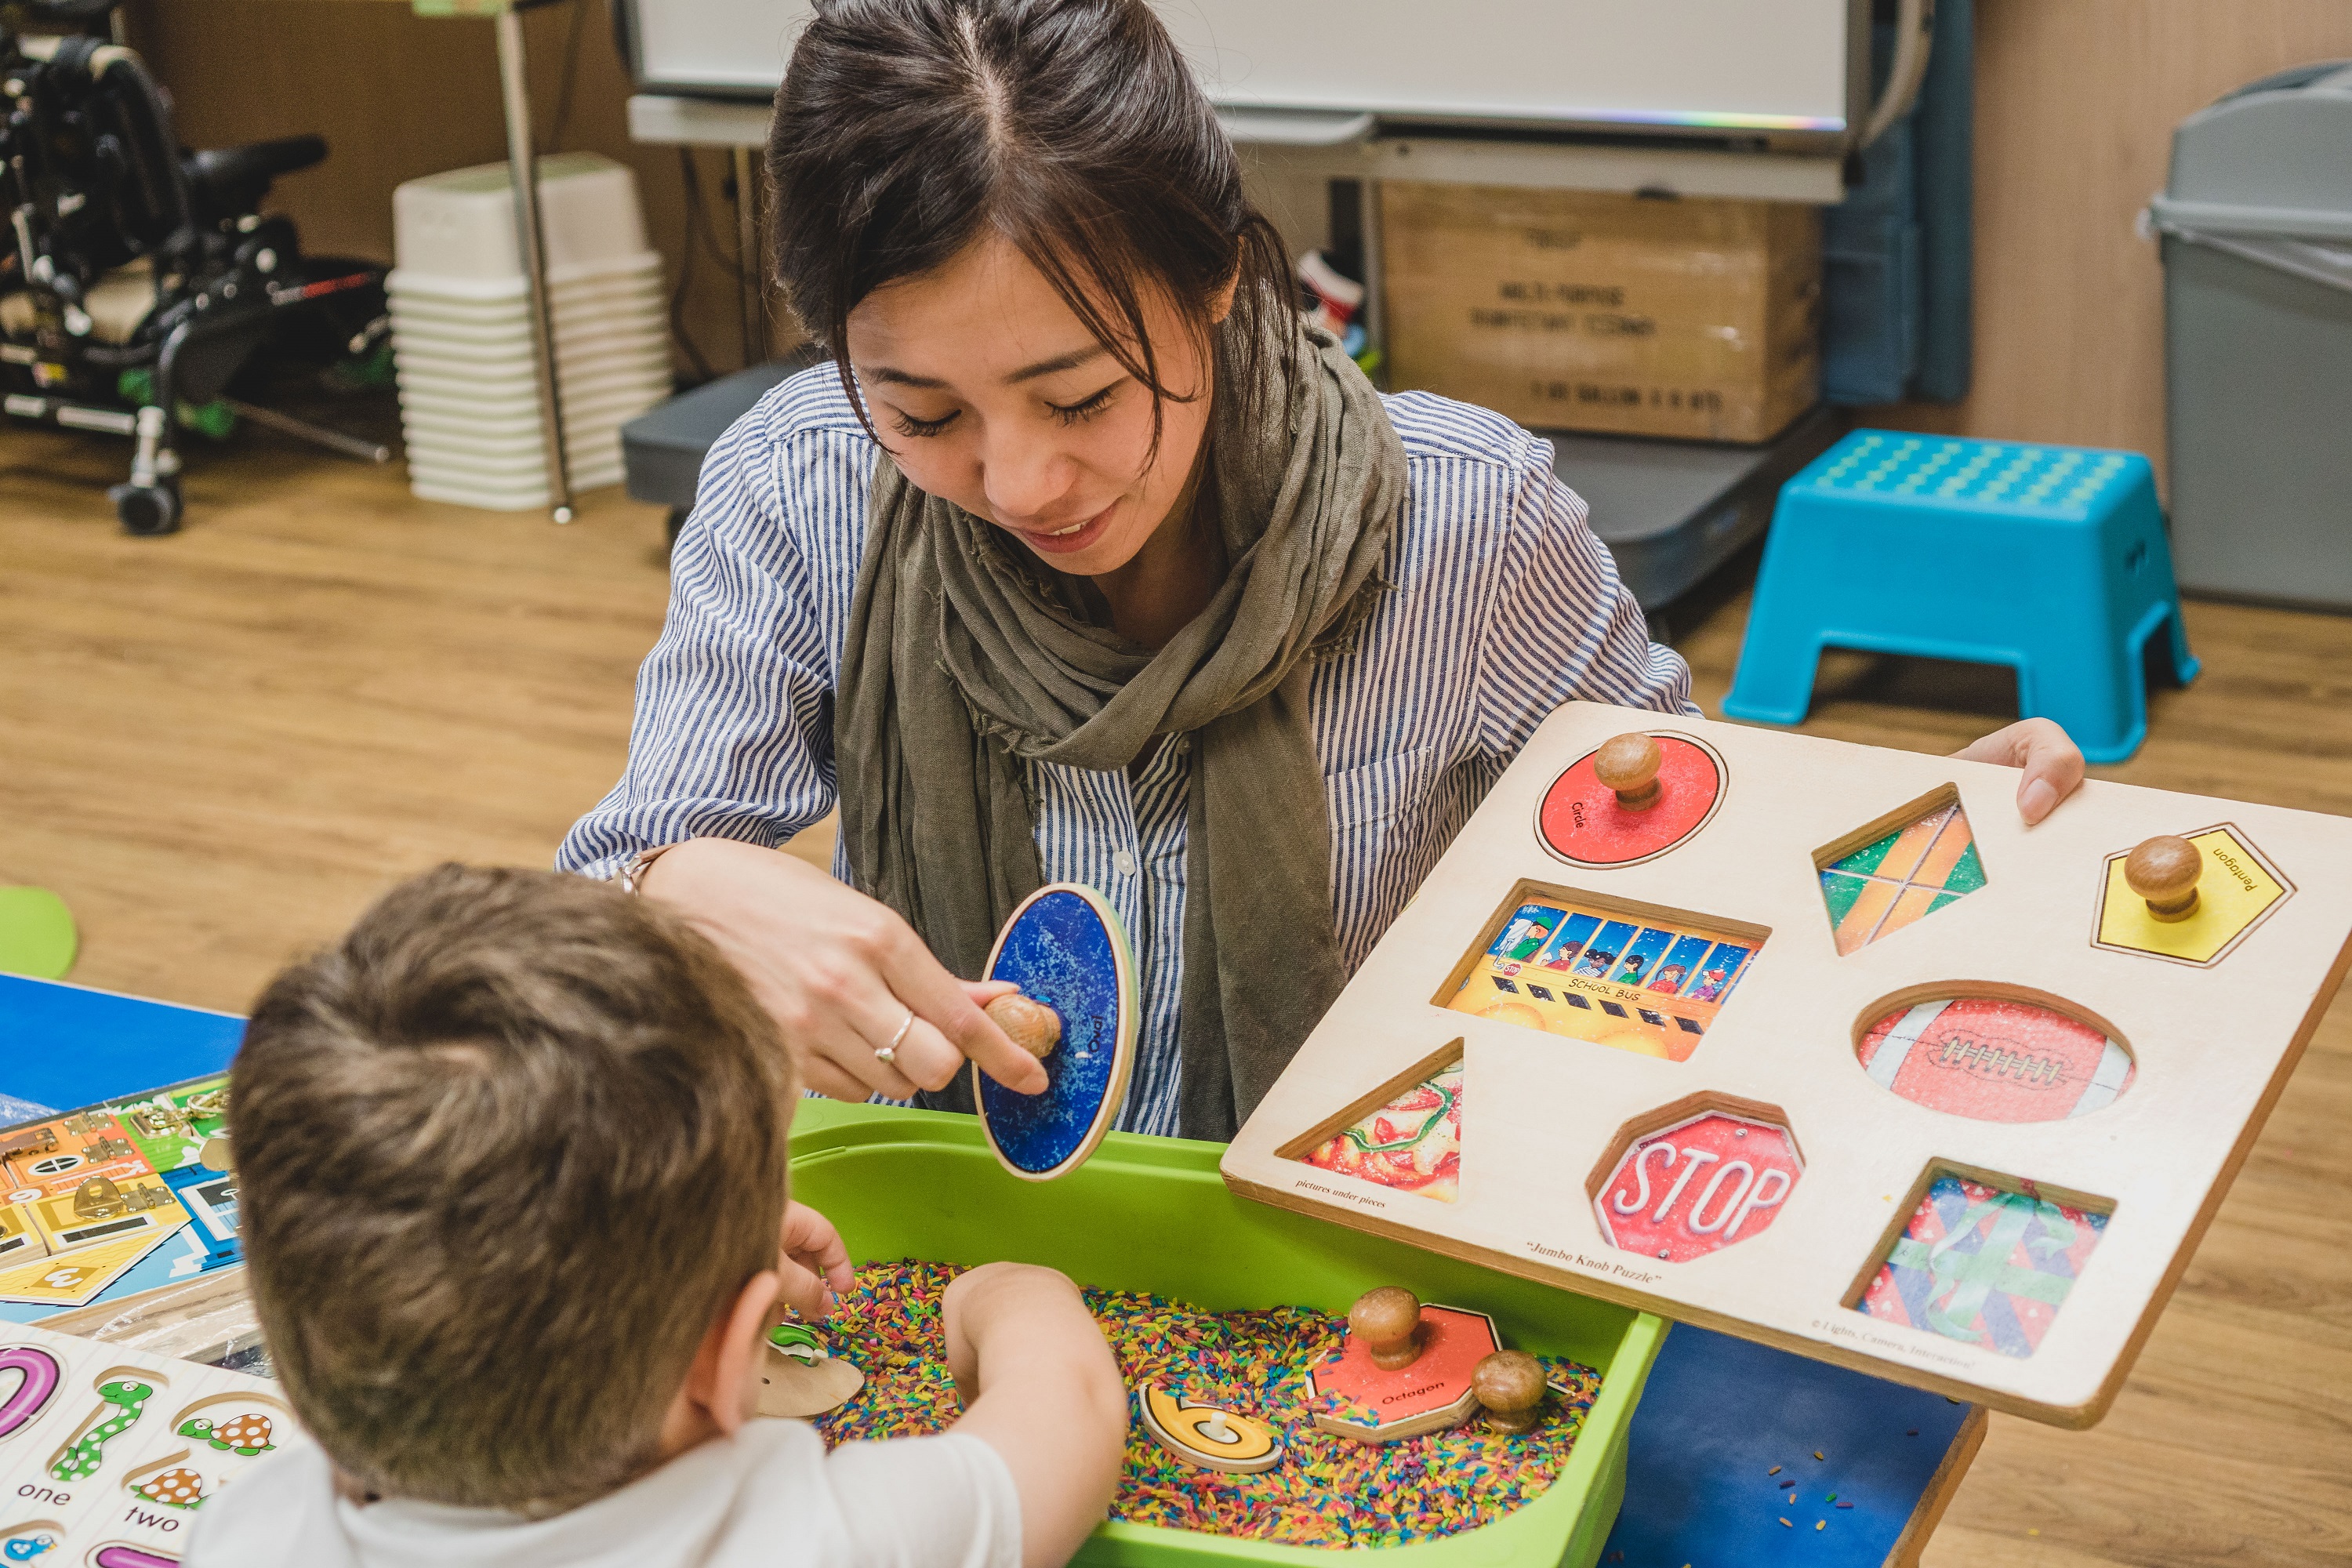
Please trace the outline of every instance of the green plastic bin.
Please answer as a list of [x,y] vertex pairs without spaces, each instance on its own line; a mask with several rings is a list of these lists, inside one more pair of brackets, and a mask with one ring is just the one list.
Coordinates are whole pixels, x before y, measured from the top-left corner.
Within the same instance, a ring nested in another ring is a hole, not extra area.
[[[1595,1562],[1622,1501],[1631,1416],[1667,1327],[1660,1319],[1235,1197],[1216,1171],[1222,1144],[1112,1133],[1083,1169],[1050,1184],[1021,1182],[1001,1171],[971,1117],[805,1100],[791,1142],[793,1195],[830,1216],[858,1262],[913,1258],[971,1265],[1009,1258],[1056,1267],[1085,1286],[1150,1292],[1219,1312],[1299,1304],[1340,1315],[1366,1288],[1401,1283],[1425,1300],[1487,1311],[1515,1348],[1570,1357],[1601,1373],[1601,1385],[1566,1469],[1537,1500],[1487,1526],[1436,1541],[1377,1551],[1398,1568],[1587,1567]],[[1202,1563],[1315,1564],[1374,1550],[1305,1548],[1111,1521],[1095,1534],[1075,1560],[1092,1568],[1168,1568]]]

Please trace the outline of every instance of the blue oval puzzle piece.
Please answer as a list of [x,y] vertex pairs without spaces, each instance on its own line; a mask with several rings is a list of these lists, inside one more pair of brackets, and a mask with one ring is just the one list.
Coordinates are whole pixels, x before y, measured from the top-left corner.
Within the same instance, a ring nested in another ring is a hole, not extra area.
[[1016,1175],[1041,1180],[1064,1173],[1084,1161],[1118,1114],[1126,1096],[1139,1014],[1130,950],[1118,916],[1093,890],[1070,883],[1041,889],[1014,911],[999,938],[987,978],[1016,983],[1024,994],[1054,1008],[1064,1023],[1061,1042],[1043,1059],[1050,1087],[1037,1097],[1013,1092],[973,1068],[980,1116],[1000,1160]]

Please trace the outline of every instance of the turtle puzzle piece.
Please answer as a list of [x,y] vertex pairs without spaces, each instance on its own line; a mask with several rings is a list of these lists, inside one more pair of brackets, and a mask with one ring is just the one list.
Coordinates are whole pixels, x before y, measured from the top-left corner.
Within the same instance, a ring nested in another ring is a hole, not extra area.
[[[1058,883],[1038,890],[1015,909],[995,942],[987,978],[1015,983],[1031,1007],[991,1009],[1013,1026],[1007,1032],[1038,1057],[1049,1078],[1046,1090],[1035,1096],[1014,1093],[972,1068],[975,1100],[990,1145],[1007,1172],[1024,1179],[1045,1181],[1074,1170],[1090,1155],[1124,1106],[1140,1013],[1132,950],[1117,912],[1091,888]],[[1058,1038],[1041,1014],[1058,1020]]]
[[184,1467],[173,1467],[145,1479],[133,1488],[135,1494],[158,1505],[177,1509],[195,1509],[206,1497],[203,1476],[196,1470]]
[[[104,1463],[106,1446],[138,1423],[155,1391],[152,1384],[130,1379],[118,1379],[99,1384],[98,1392],[102,1406],[92,1417],[103,1416],[68,1445],[54,1460],[49,1470],[53,1479],[69,1482],[86,1479],[95,1475]],[[110,1405],[113,1414],[103,1414]]]
[[257,1410],[231,1415],[218,1424],[200,1415],[183,1422],[176,1429],[179,1436],[204,1439],[213,1447],[250,1458],[275,1448],[271,1418]]

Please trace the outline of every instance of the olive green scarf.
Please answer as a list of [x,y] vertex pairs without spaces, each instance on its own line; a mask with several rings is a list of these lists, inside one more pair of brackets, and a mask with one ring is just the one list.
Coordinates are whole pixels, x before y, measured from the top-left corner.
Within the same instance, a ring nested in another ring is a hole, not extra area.
[[[1127,768],[1160,734],[1190,738],[1180,1128],[1186,1136],[1229,1140],[1338,994],[1344,979],[1330,910],[1330,827],[1307,710],[1310,660],[1350,643],[1381,585],[1375,574],[1405,496],[1405,453],[1372,387],[1327,333],[1299,326],[1292,374],[1250,418],[1246,398],[1218,395],[1212,409],[1206,499],[1230,571],[1206,608],[1156,652],[1089,622],[1033,555],[990,523],[911,486],[886,453],[874,478],[866,547],[848,626],[835,721],[844,840],[856,885],[899,912],[953,973],[979,976],[1003,921],[1043,879],[1024,763],[1032,760],[1103,773]],[[925,1103],[970,1109],[969,1075]]]

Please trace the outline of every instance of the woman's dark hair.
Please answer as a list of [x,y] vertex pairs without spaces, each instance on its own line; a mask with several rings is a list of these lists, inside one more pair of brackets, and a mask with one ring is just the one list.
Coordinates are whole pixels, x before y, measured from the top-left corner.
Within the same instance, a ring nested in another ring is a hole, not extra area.
[[1212,301],[1227,282],[1239,279],[1219,367],[1231,393],[1255,400],[1289,363],[1265,364],[1264,344],[1290,341],[1269,331],[1268,312],[1294,310],[1283,247],[1272,225],[1247,201],[1233,145],[1170,37],[1145,0],[818,0],[777,95],[767,163],[774,194],[773,251],[779,284],[802,325],[827,347],[869,433],[847,361],[847,315],[877,287],[939,268],[992,229],[1034,264],[1117,362],[1154,394],[1156,437],[1161,401],[1171,397],[1144,325],[1144,302],[1155,288],[1182,314],[1207,351]]

